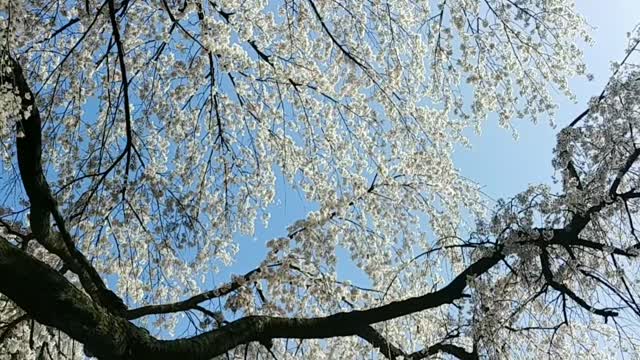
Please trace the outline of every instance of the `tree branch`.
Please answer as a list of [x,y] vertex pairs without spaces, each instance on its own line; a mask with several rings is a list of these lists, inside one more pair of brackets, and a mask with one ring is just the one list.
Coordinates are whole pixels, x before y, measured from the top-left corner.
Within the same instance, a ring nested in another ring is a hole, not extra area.
[[[60,257],[71,270],[77,274],[83,287],[93,299],[109,309],[116,311],[122,311],[126,308],[122,300],[107,288],[99,275],[86,258],[75,246],[73,239],[67,229],[62,215],[59,211],[43,172],[42,159],[42,146],[41,117],[35,102],[35,98],[24,77],[22,68],[15,59],[11,57],[8,51],[2,51],[0,57],[9,64],[10,72],[1,74],[0,79],[0,84],[7,84],[16,89],[21,100],[21,110],[17,124],[17,130],[16,142],[18,163],[22,182],[30,202],[30,224],[34,237],[50,252]],[[60,233],[51,231],[50,216],[53,216]]]
[[540,257],[542,272],[547,283],[553,288],[559,292],[568,296],[569,297],[580,306],[590,312],[602,316],[606,319],[609,317],[614,317],[618,316],[618,312],[608,309],[600,309],[593,307],[575,293],[568,287],[560,282],[556,281],[553,277],[549,261],[549,255],[546,249],[542,247],[542,251]]
[[113,0],[108,0],[109,14],[114,41],[117,47],[118,61],[121,74],[121,80],[123,92],[126,140],[125,149],[122,151],[126,152],[126,156],[124,182],[122,193],[123,198],[125,197],[126,189],[129,175],[129,171],[131,159],[131,151],[134,146],[131,121],[129,93],[129,84],[127,76],[127,71],[124,58],[125,54],[124,48],[121,39],[116,18],[116,14],[115,5]]
[[408,360],[419,360],[436,354],[441,352],[450,354],[461,360],[477,360],[479,356],[474,352],[468,352],[463,348],[456,345],[444,343],[447,339],[421,350],[408,354],[388,341],[376,330],[372,326],[367,326],[360,331],[357,335],[368,342],[380,351],[382,355],[391,360],[401,357]]
[[[11,276],[0,276],[0,291],[26,312],[33,319],[44,325],[54,327],[63,331],[71,337],[84,344],[89,351],[106,359],[125,359],[127,345],[132,341],[139,341],[144,334],[142,330],[123,319],[113,315],[94,302],[54,269],[11,244],[0,236],[0,273]],[[125,337],[131,337],[130,341]]]
[[336,39],[333,34],[328,28],[323,18],[319,12],[315,4],[312,0],[308,0],[309,3],[316,17],[320,23],[323,29],[327,34],[331,40],[347,58],[354,62],[357,65],[363,69],[367,69],[367,67],[362,63]]
[[259,267],[248,272],[242,276],[234,280],[215,289],[205,292],[199,294],[182,301],[167,304],[149,305],[127,311],[125,317],[130,320],[153,314],[160,314],[171,313],[195,309],[201,303],[208,300],[224,296],[240,288],[246,283],[251,281],[254,275],[258,274],[262,271]]
[[[420,296],[361,311],[343,312],[324,317],[308,318],[288,318],[264,316],[250,316],[242,318],[220,328],[191,338],[163,341],[151,337],[148,333],[121,317],[108,312],[88,298],[52,268],[15,247],[0,237],[0,273],[15,274],[11,277],[0,277],[0,291],[8,297],[40,323],[60,329],[86,346],[90,353],[102,359],[173,359],[181,357],[191,359],[207,359],[222,354],[239,345],[255,341],[264,342],[278,338],[312,339],[359,335],[366,326],[450,303],[464,296],[463,292],[470,278],[478,276],[487,271],[503,258],[499,251],[473,263],[442,289]],[[442,351],[454,349],[447,345],[441,345]]]
[[26,314],[24,314],[14,319],[5,325],[1,326],[0,329],[1,329],[5,330],[0,334],[0,344],[4,342],[4,341],[8,336],[14,328],[22,322],[28,319],[30,317]]

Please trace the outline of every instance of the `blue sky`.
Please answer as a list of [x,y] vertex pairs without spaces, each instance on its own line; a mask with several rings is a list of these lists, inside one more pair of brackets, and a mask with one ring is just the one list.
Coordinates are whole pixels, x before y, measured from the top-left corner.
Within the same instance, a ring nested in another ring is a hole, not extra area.
[[491,119],[484,125],[482,136],[472,136],[473,149],[458,151],[455,156],[456,164],[463,174],[483,186],[483,191],[493,199],[509,197],[523,190],[530,184],[544,183],[551,184],[553,173],[551,162],[556,133],[584,110],[589,99],[600,94],[610,75],[610,61],[622,61],[627,42],[626,33],[632,30],[640,21],[640,0],[609,0],[605,1],[585,0],[577,0],[579,11],[594,28],[592,34],[595,44],[591,47],[583,47],[588,72],[594,74],[594,79],[590,82],[583,78],[572,81],[571,86],[577,98],[577,104],[559,95],[557,99],[559,106],[555,120],[557,129],[550,128],[548,119],[540,119],[537,126],[526,120],[514,123],[520,138],[515,142],[510,131],[499,128],[495,119]]

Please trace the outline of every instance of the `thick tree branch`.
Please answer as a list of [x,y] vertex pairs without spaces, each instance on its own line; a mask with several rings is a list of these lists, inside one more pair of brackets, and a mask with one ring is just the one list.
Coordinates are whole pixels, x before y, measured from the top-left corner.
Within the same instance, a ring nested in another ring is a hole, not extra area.
[[569,174],[569,176],[575,180],[576,181],[576,185],[575,185],[578,190],[583,190],[583,186],[579,175],[576,168],[575,167],[572,160],[570,160],[567,165],[567,170]]
[[439,353],[446,353],[454,356],[459,359],[464,360],[478,360],[479,358],[476,352],[468,352],[463,348],[459,346],[451,344],[442,343],[438,343],[424,349],[405,356],[405,359],[409,359],[414,360],[422,359]]
[[[18,163],[22,182],[30,202],[30,224],[34,237],[50,252],[60,257],[71,270],[77,274],[84,289],[97,301],[108,308],[117,311],[122,311],[126,308],[121,300],[112,292],[108,290],[97,272],[82,253],[78,251],[70,234],[67,229],[62,215],[59,211],[43,172],[42,159],[42,148],[41,117],[35,102],[35,98],[27,83],[20,65],[10,55],[6,50],[0,54],[3,62],[8,63],[11,71],[0,76],[0,85],[8,84],[17,91],[21,101],[21,110],[17,124],[17,131],[16,142]],[[50,217],[53,216],[59,232],[51,231]]]
[[180,357],[192,359],[207,359],[225,352],[239,345],[255,341],[264,342],[278,338],[291,338],[304,339],[346,336],[357,336],[369,325],[450,303],[464,296],[463,292],[469,279],[478,276],[487,271],[503,258],[499,251],[472,264],[445,287],[437,291],[367,310],[344,312],[324,317],[310,318],[287,318],[263,316],[250,316],[234,321],[223,327],[194,337],[169,341],[159,341],[120,316],[111,314],[88,298],[51,267],[37,260],[0,237],[0,273],[16,274],[11,277],[0,277],[0,291],[8,297],[40,323],[58,328],[85,345],[91,353],[103,359],[172,359]]
[[105,309],[96,304],[54,269],[24,252],[0,236],[0,273],[9,275],[0,277],[0,292],[9,298],[39,323],[59,329],[84,344],[89,351],[106,359],[124,359],[128,343],[127,336],[139,341],[144,332],[125,320],[112,315]]

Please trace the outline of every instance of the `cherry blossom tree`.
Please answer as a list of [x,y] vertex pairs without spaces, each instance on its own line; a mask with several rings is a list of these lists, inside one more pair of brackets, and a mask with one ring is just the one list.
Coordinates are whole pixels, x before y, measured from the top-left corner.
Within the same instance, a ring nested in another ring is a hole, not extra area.
[[[554,161],[561,187],[533,186],[490,211],[476,184],[462,177],[450,158],[454,147],[468,145],[467,130],[479,130],[488,114],[497,114],[504,128],[514,119],[553,118],[552,90],[571,96],[566,80],[585,71],[577,41],[590,41],[571,0],[445,0],[439,1],[259,0],[0,0],[0,150],[3,158],[0,251],[0,359],[48,359],[94,357],[101,359],[361,358],[418,359],[433,357],[500,358],[636,356],[640,352],[637,257],[640,247],[635,228],[640,204],[638,150],[640,70],[636,64],[638,32],[631,34],[627,57],[617,66],[609,84],[584,113],[559,132]],[[268,239],[259,230],[268,227],[278,181],[284,182],[318,210],[293,218],[285,236]],[[267,250],[257,267],[211,288],[211,276],[232,265],[247,234],[266,244]],[[344,249],[369,282],[358,284],[336,278],[337,249]]]

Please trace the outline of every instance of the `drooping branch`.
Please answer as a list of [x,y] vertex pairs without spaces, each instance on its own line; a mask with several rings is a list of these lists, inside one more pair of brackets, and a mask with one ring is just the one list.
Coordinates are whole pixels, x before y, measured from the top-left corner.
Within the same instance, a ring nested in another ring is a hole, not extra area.
[[126,190],[131,159],[131,151],[134,147],[133,142],[133,137],[131,119],[131,110],[129,92],[129,81],[127,75],[127,70],[125,62],[125,52],[117,22],[115,5],[113,0],[108,0],[109,16],[112,28],[113,37],[117,48],[118,60],[122,81],[122,87],[124,102],[125,130],[126,134],[126,144],[123,151],[126,155],[124,185],[122,192],[124,197]]
[[540,255],[540,259],[542,268],[542,272],[547,283],[554,289],[562,294],[566,295],[584,309],[597,315],[603,316],[606,320],[609,317],[614,317],[618,316],[618,312],[610,309],[601,309],[593,307],[580,297],[567,286],[554,278],[549,261],[549,255],[546,249],[542,247],[542,251]]
[[205,301],[224,296],[238,289],[248,282],[252,280],[253,277],[261,272],[261,268],[257,268],[250,271],[238,278],[215,289],[195,295],[185,300],[167,304],[149,305],[127,311],[125,317],[130,320],[153,314],[161,314],[172,313],[194,309],[201,303]]
[[324,31],[329,37],[334,45],[336,45],[342,54],[343,54],[350,60],[364,70],[369,68],[366,66],[354,56],[351,52],[346,49],[344,45],[340,43],[329,29],[324,19],[317,8],[315,4],[312,0],[308,0],[310,6],[321,25]]
[[[600,94],[596,99],[596,105],[603,101],[607,95],[607,91],[612,79],[616,78],[620,70],[623,66],[629,59],[633,52],[637,49],[640,44],[640,39],[636,40],[631,47],[630,46],[626,52],[625,56],[616,68],[609,80]],[[584,118],[591,113],[591,108],[587,108],[575,118],[573,119],[567,127],[574,127]]]
[[373,347],[378,349],[380,353],[388,359],[393,360],[401,356],[406,356],[406,353],[401,349],[396,346],[389,341],[379,332],[371,326],[367,326],[358,332],[358,336],[366,341],[372,345]]
[[17,317],[4,325],[0,326],[2,333],[0,333],[0,344],[4,342],[4,341],[10,334],[14,329],[17,326],[22,322],[28,319],[30,317],[26,314]]
[[439,353],[446,353],[462,360],[478,360],[478,355],[474,352],[468,352],[463,348],[453,344],[445,343],[446,338],[442,341],[421,350],[411,353],[407,353],[390,342],[371,326],[362,329],[357,335],[368,342],[374,347],[379,349],[380,353],[388,359],[393,360],[401,357],[408,360],[420,360]]
[[620,168],[609,190],[610,197],[615,198],[617,195],[617,191],[624,177],[629,171],[640,155],[640,149],[635,149],[627,158],[624,165]]

